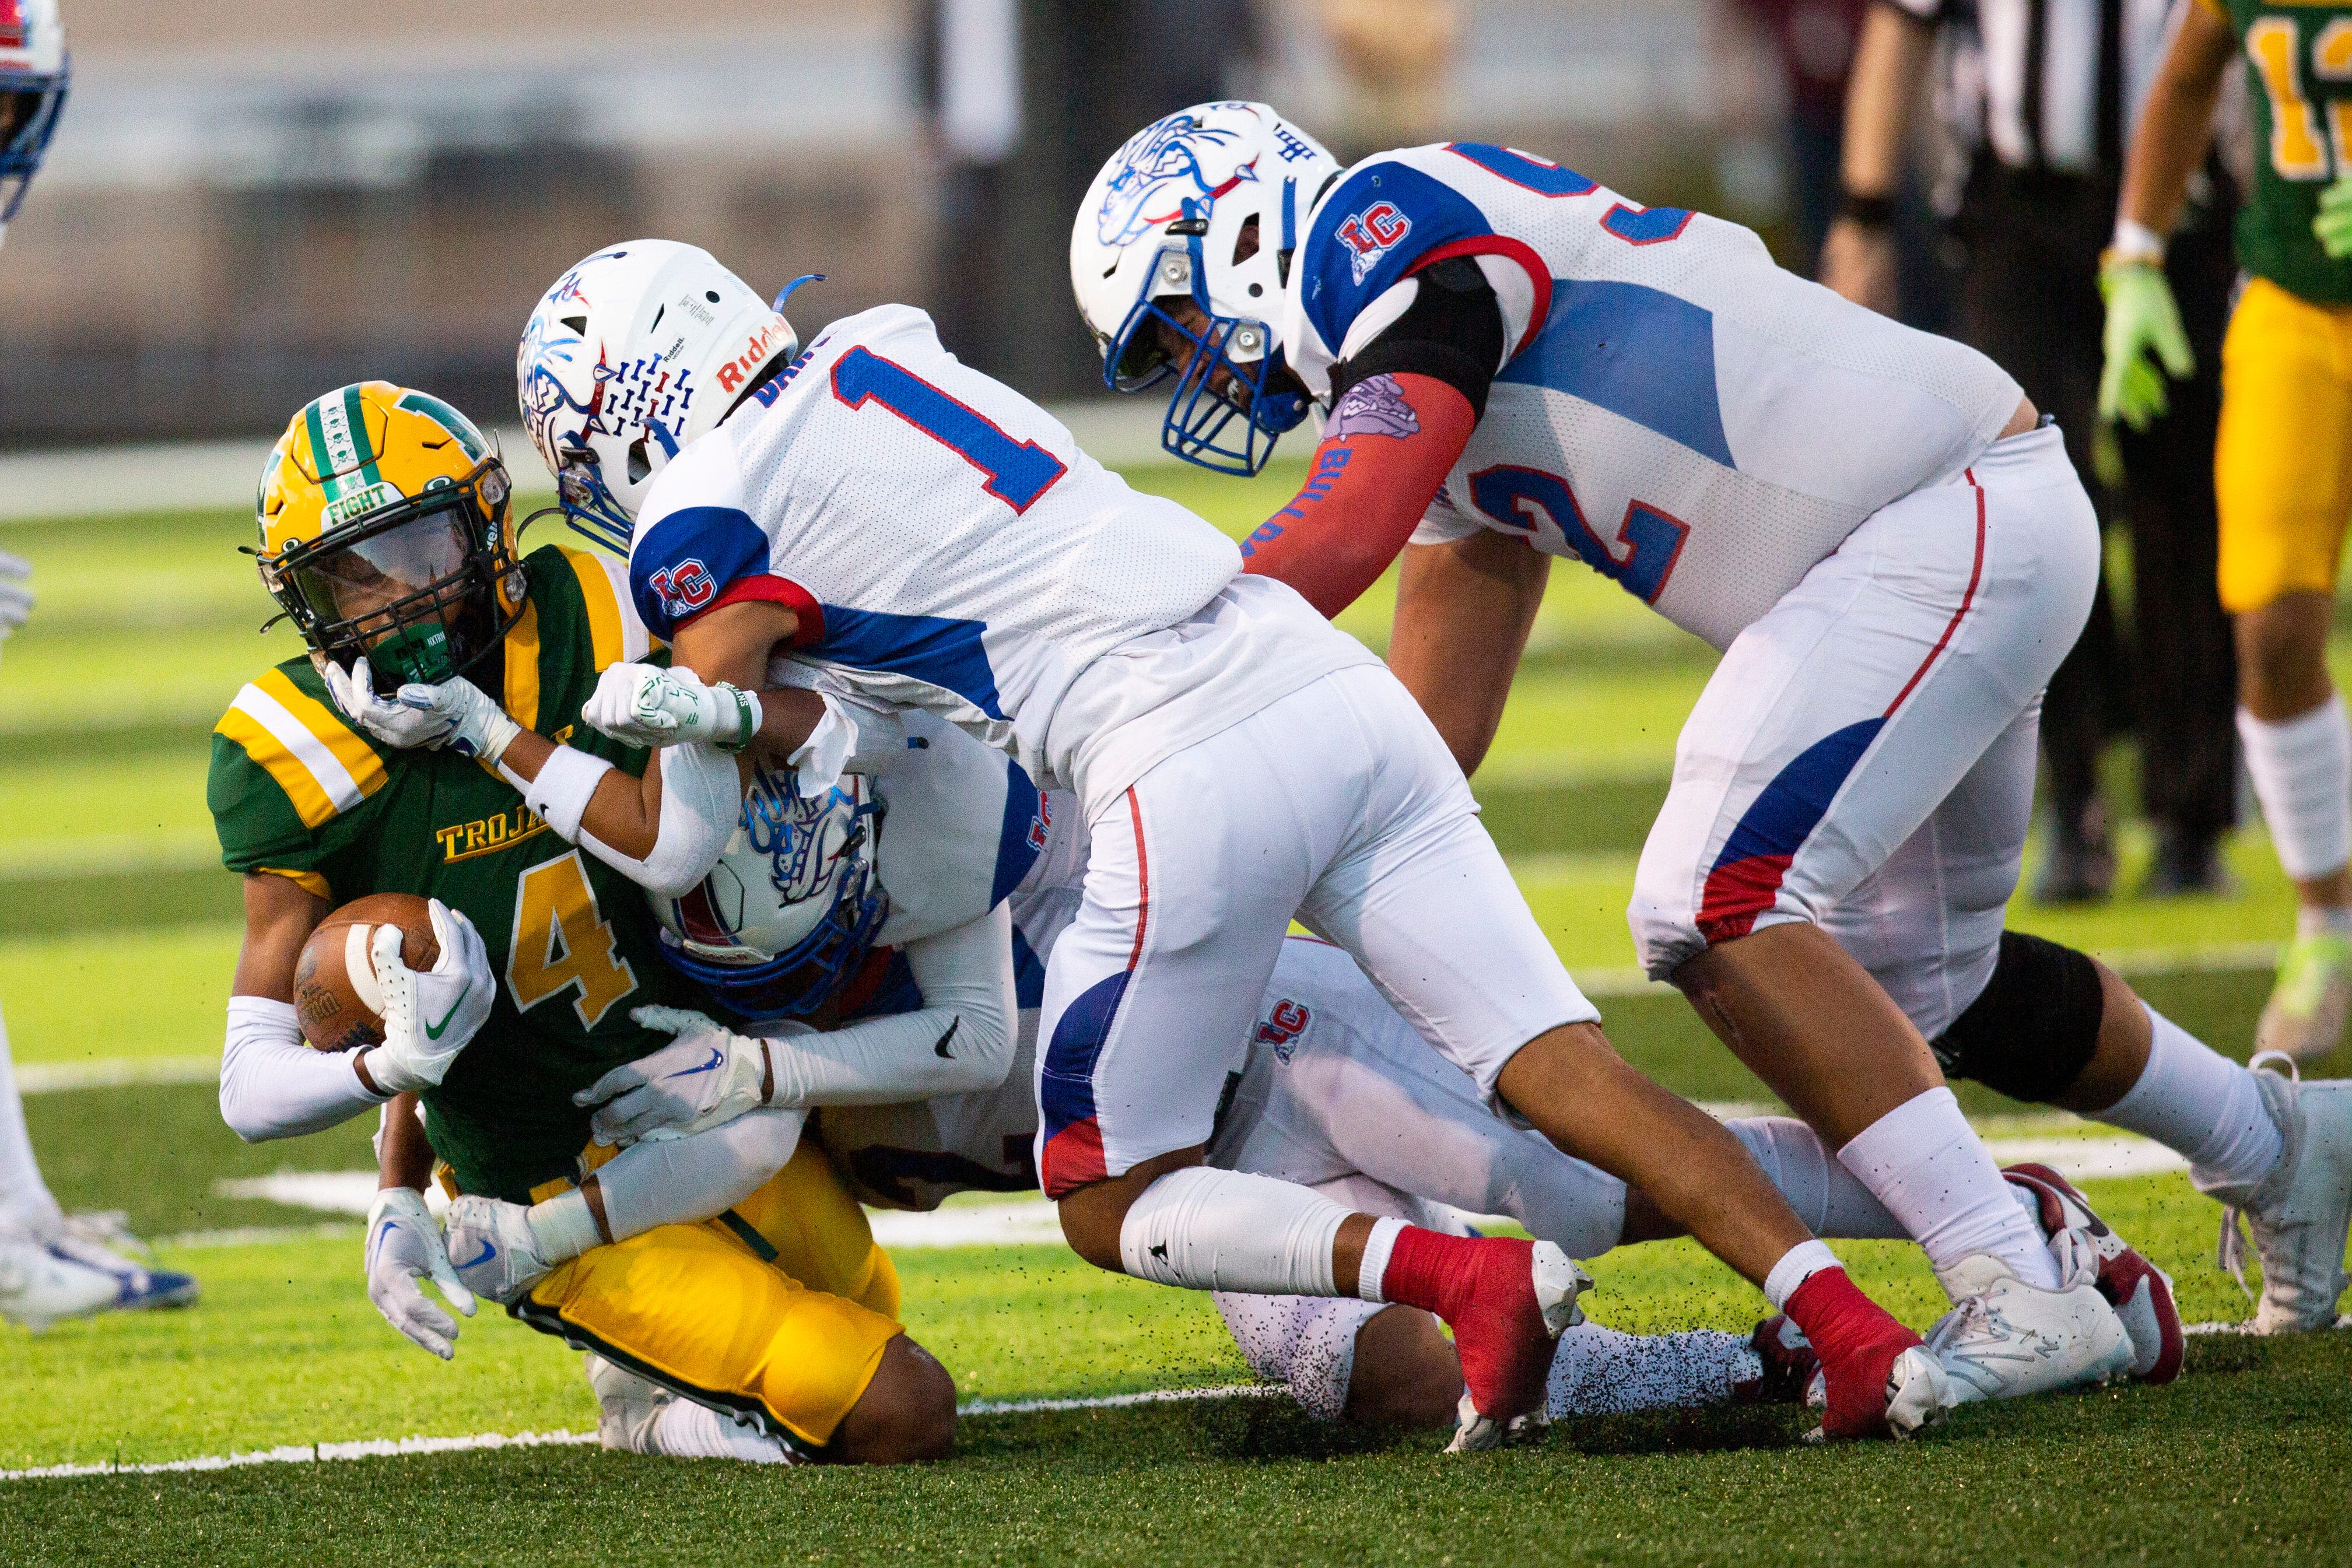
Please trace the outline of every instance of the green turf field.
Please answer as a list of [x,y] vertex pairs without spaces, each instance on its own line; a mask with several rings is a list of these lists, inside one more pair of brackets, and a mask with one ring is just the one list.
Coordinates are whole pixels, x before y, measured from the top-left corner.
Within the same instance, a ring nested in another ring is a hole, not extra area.
[[[970,1419],[958,1461],[920,1474],[760,1473],[562,1448],[0,1484],[0,1562],[862,1560],[1308,1562],[2344,1561],[2352,1440],[2352,1334],[2287,1345],[2200,1338],[2184,1384],[1967,1413],[1923,1444],[1827,1452],[1797,1447],[1794,1412],[1598,1421],[1562,1427],[1536,1449],[1451,1462],[1432,1435],[1369,1438],[1314,1427],[1278,1398]],[[238,554],[250,525],[229,513],[6,526],[0,546],[33,558],[43,605],[0,660],[0,993],[17,1061],[42,1084],[26,1111],[50,1180],[70,1207],[121,1208],[207,1291],[194,1311],[67,1325],[37,1339],[0,1325],[0,1467],[169,1460],[316,1442],[589,1427],[593,1409],[570,1352],[486,1310],[446,1367],[394,1337],[364,1299],[355,1223],[215,1189],[239,1177],[369,1166],[365,1126],[250,1149],[221,1127],[201,1070],[217,1045],[239,915],[235,880],[218,870],[202,796],[208,729],[241,682],[297,648]],[[1671,995],[1628,993],[1625,896],[1680,724],[1714,657],[1591,573],[1559,571],[1493,758],[1476,782],[1490,827],[1570,965],[1607,988],[1611,1033],[1642,1066],[1681,1092],[1717,1102],[1766,1097]],[[1093,1273],[1055,1248],[903,1251],[908,1325],[952,1369],[966,1399],[1003,1400],[1236,1383],[1247,1375],[1204,1300]],[[2292,899],[2258,831],[2234,844],[2232,896],[2053,913],[2018,904],[2017,923],[2126,961],[2156,1006],[2241,1056],[2267,984],[2260,950],[2289,926]],[[1681,1243],[1601,1260],[1593,1316],[1627,1328],[1752,1322],[1762,1299]],[[2242,1317],[2245,1301],[2211,1263],[2215,1211],[2174,1174],[2097,1184],[2107,1214],[2176,1277],[2192,1319]],[[1242,532],[1297,484],[1295,465],[1244,485],[1164,468],[1137,476]],[[1916,1322],[1933,1315],[1934,1286],[1905,1248],[1844,1248],[1864,1279]],[[1392,600],[1384,584],[1342,622],[1380,645]],[[2145,833],[2126,832],[2126,887],[2146,859]],[[2021,1108],[1969,1088],[1971,1111],[2000,1117]],[[121,1083],[138,1063],[164,1082]]]

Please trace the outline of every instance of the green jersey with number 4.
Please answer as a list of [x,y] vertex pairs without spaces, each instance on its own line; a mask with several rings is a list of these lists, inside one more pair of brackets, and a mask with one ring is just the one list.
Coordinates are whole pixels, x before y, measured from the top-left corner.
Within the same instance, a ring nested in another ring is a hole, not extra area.
[[[243,688],[215,732],[207,797],[229,870],[284,874],[336,905],[370,894],[396,892],[435,897],[466,915],[480,932],[499,991],[491,1018],[454,1062],[443,1085],[424,1096],[431,1143],[463,1190],[524,1202],[533,1186],[572,1175],[589,1135],[589,1115],[570,1099],[611,1068],[669,1042],[630,1020],[631,1009],[649,1004],[698,1006],[687,982],[659,957],[657,930],[642,889],[584,851],[563,844],[496,772],[445,750],[394,749],[344,719],[307,657],[296,657]],[[577,720],[603,667],[625,659],[660,661],[632,606],[619,562],[550,546],[526,558],[527,601],[511,631],[472,677],[525,727],[610,760],[640,777],[650,753],[612,741]]]
[[2320,193],[2331,182],[2352,172],[2352,5],[2275,0],[2195,0],[2228,21],[2241,42],[2246,63],[2255,130],[2253,189],[2237,218],[2237,251],[2242,267],[2311,303],[2352,304],[2352,260],[2327,257],[2311,229]]

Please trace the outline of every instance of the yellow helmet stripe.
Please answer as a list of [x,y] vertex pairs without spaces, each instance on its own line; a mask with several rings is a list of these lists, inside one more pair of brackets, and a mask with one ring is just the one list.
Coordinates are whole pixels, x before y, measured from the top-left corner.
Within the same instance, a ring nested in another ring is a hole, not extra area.
[[336,756],[276,699],[252,683],[244,686],[215,729],[236,744],[280,786],[306,828],[315,829],[359,804],[365,795]]
[[332,708],[302,692],[283,670],[272,669],[260,677],[254,685],[277,702],[334,756],[363,796],[372,796],[388,779],[385,766],[373,747]]

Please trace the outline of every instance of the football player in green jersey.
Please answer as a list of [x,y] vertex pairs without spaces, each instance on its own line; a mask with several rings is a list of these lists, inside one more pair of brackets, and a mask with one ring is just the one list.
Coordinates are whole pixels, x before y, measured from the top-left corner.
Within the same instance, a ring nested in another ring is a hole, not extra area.
[[2139,427],[2166,406],[2165,374],[2187,375],[2192,358],[2162,267],[2165,241],[2210,139],[2214,106],[2230,62],[2242,56],[2255,124],[2253,181],[2235,229],[2244,281],[2222,350],[2223,402],[2215,461],[2221,601],[2233,618],[2240,676],[2238,727],[2258,800],[2301,906],[2296,931],[2257,1030],[2257,1045],[2305,1061],[2332,1052],[2342,1038],[2352,998],[2352,727],[2325,661],[2346,528],[2352,519],[2352,5],[2312,0],[2189,0],[2145,105],[2130,152],[2114,242],[2101,267],[2108,306],[2100,412]]
[[[504,466],[486,438],[454,408],[424,393],[369,382],[320,398],[297,415],[267,462],[258,499],[263,580],[310,647],[242,689],[216,730],[208,794],[228,867],[244,874],[247,925],[232,995],[221,1088],[224,1117],[247,1139],[306,1133],[411,1092],[422,1101],[426,1150],[403,1099],[386,1119],[388,1160],[437,1160],[460,1255],[446,1257],[410,1162],[369,1218],[370,1294],[402,1332],[445,1356],[456,1326],[415,1285],[430,1273],[461,1312],[473,1308],[467,1281],[541,1327],[737,1415],[802,1455],[860,1462],[941,1454],[953,1431],[952,1381],[897,1324],[897,1277],[821,1155],[798,1149],[799,1113],[763,1111],[711,1132],[616,1153],[591,1145],[591,1106],[572,1099],[610,1070],[670,1043],[632,1016],[639,1008],[698,1006],[700,993],[662,956],[646,891],[679,894],[698,884],[740,820],[744,762],[712,745],[667,747],[659,763],[580,721],[606,666],[662,663],[620,584],[618,563],[555,546],[516,557]],[[385,1020],[384,1043],[350,1055],[306,1051],[290,1006],[302,944],[334,905],[383,891],[429,897],[442,955],[429,973],[401,965],[396,935],[373,952]]]

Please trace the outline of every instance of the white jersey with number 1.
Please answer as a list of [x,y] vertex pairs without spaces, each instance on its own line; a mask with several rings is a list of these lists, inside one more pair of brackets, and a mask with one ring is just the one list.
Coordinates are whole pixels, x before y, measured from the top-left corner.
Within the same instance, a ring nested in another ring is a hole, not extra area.
[[1154,764],[1339,668],[1373,660],[1363,645],[1329,627],[1286,585],[1244,577],[1236,546],[1179,504],[1136,492],[1078,449],[1066,428],[1033,402],[953,359],[921,310],[887,305],[832,323],[788,371],[658,475],[633,537],[629,574],[633,596],[656,636],[712,607],[751,598],[782,602],[799,617],[798,653],[826,666],[852,695],[885,707],[923,707],[1015,756],[1038,783],[1075,789],[1088,804],[1114,797]]

